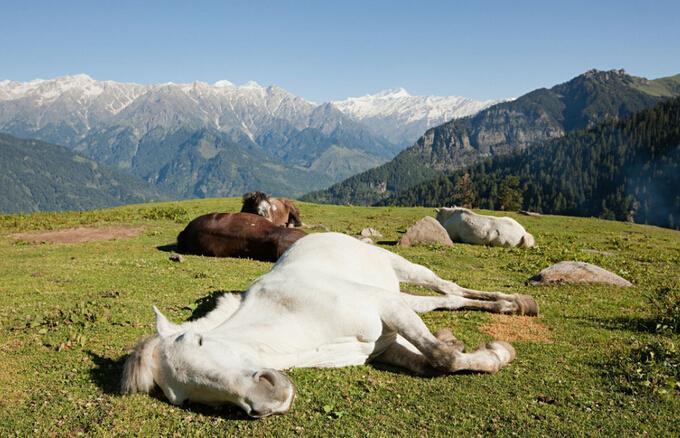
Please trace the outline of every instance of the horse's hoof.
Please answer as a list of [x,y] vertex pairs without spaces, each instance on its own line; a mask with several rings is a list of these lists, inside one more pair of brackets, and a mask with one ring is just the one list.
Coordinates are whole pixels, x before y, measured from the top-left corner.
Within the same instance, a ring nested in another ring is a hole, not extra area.
[[516,352],[513,346],[507,342],[503,341],[493,341],[486,344],[486,348],[491,350],[499,357],[500,361],[500,366],[502,367],[513,361],[516,357]]
[[539,308],[537,303],[531,296],[527,295],[515,295],[515,301],[518,306],[517,314],[527,316],[538,316],[539,312]]

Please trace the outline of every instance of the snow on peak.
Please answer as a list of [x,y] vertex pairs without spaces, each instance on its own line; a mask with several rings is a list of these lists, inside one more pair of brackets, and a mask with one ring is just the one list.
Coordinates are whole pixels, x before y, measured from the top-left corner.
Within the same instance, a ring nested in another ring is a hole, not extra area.
[[231,82],[227,80],[219,80],[213,84],[214,87],[219,88],[229,88],[234,87],[234,84]]
[[251,80],[240,86],[239,88],[244,89],[251,89],[264,90],[264,87],[260,85],[260,84],[253,80]]
[[395,142],[413,141],[426,130],[452,119],[472,115],[485,108],[499,102],[491,101],[482,102],[458,96],[412,96],[403,88],[383,90],[377,93],[358,97],[350,97],[344,100],[333,102],[339,110],[351,117],[369,124],[376,123],[384,128],[379,128],[378,133]]
[[392,98],[390,99],[404,98],[413,97],[403,87],[399,87],[399,88],[383,90],[373,95],[368,95],[364,97],[385,98]]

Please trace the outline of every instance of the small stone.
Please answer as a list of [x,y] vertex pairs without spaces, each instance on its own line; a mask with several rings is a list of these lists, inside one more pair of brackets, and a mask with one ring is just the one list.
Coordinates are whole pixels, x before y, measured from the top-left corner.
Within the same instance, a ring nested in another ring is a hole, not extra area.
[[418,221],[408,229],[399,241],[399,245],[407,247],[420,244],[438,244],[448,246],[453,246],[453,243],[446,230],[437,220],[430,216],[426,216]]
[[617,275],[598,266],[589,263],[573,261],[563,261],[544,269],[536,275],[528,280],[528,284],[533,285],[559,284],[562,283],[594,283],[609,284],[624,287],[631,287],[632,283]]
[[174,253],[170,255],[169,260],[174,261],[172,262],[177,262],[181,263],[185,260],[183,256],[179,254],[175,253]]
[[360,236],[365,237],[383,237],[383,235],[378,231],[373,228],[367,227],[369,228],[365,228],[360,232]]

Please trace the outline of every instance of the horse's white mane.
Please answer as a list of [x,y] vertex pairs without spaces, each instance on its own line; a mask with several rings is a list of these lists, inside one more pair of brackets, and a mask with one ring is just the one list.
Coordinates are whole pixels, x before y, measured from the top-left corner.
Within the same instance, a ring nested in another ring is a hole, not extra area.
[[137,343],[125,362],[121,384],[121,393],[126,394],[131,394],[139,392],[144,393],[148,393],[154,386],[154,372],[156,360],[154,356],[155,349],[159,341],[159,337],[155,335],[146,338]]

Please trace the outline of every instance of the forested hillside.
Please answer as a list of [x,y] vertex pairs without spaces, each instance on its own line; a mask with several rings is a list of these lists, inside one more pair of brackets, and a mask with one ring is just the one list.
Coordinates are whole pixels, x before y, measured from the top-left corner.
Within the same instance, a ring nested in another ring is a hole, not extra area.
[[24,140],[0,133],[0,212],[6,213],[57,210],[82,210],[167,199],[167,196],[151,185],[133,176],[121,173],[96,163],[63,147],[34,140]]
[[427,131],[414,145],[403,151],[390,162],[352,177],[327,189],[308,194],[303,199],[313,202],[371,204],[378,202],[419,183],[475,163],[488,157],[511,153],[564,135],[577,130],[591,127],[608,120],[616,120],[650,107],[680,92],[680,76],[650,80],[629,75],[622,70],[603,71],[591,70],[569,81],[550,88],[537,89],[512,101],[495,105],[471,117],[456,119]]
[[607,122],[594,128],[578,131],[559,139],[548,141],[509,155],[497,156],[475,165],[415,186],[382,202],[387,205],[413,205],[436,206],[455,204],[484,208],[513,210],[520,208],[546,213],[583,216],[593,216],[680,228],[680,99],[676,98],[617,122]]

